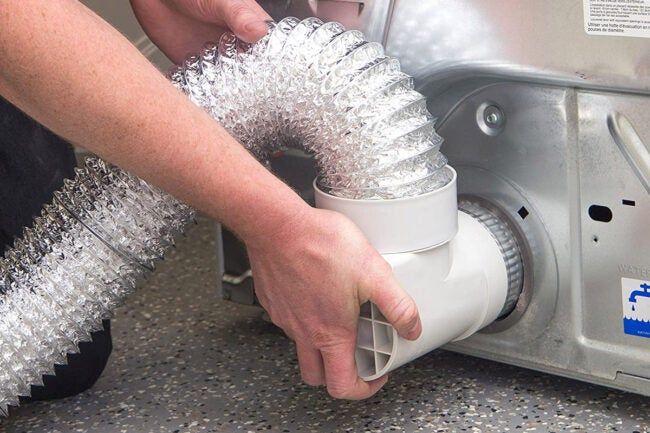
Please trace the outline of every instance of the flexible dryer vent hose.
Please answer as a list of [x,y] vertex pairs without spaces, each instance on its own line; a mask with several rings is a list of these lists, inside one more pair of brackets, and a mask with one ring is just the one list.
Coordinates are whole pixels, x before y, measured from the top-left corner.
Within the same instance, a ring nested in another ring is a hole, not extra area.
[[[384,55],[381,45],[366,42],[359,31],[346,32],[340,24],[288,18],[270,26],[269,35],[250,47],[227,33],[217,45],[210,45],[169,74],[174,84],[205,109],[262,160],[282,146],[297,146],[314,153],[320,168],[320,186],[332,194],[350,198],[383,199],[413,196],[438,188],[450,181],[444,158],[438,151],[441,141],[434,131],[434,121],[426,109],[425,98],[413,89],[412,80],[401,72],[397,61]],[[29,396],[31,384],[42,384],[42,375],[54,373],[54,364],[66,364],[66,354],[76,352],[79,342],[90,340],[90,336],[153,267],[194,213],[190,208],[126,172],[91,157],[55,197],[0,262],[0,413],[7,415],[9,405],[18,405],[18,396]]]
[[183,66],[171,70],[169,75],[173,83],[229,130],[262,161],[284,146],[298,147],[313,153],[319,167],[319,186],[334,195],[354,199],[387,199],[418,195],[439,188],[450,181],[450,173],[444,169],[447,161],[439,151],[442,140],[434,131],[434,120],[427,110],[425,97],[413,89],[412,79],[401,71],[397,60],[386,56],[380,44],[365,41],[361,32],[345,30],[340,24],[332,22],[324,24],[316,18],[305,19],[287,18],[273,25],[267,36],[253,46],[244,45],[231,34],[226,34],[217,45],[207,45],[200,55],[188,58]]

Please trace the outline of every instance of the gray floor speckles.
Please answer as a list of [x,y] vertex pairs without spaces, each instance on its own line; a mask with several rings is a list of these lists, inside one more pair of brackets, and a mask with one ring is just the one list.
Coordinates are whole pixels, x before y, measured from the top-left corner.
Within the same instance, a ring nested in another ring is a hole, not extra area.
[[13,411],[9,419],[0,422],[0,430],[10,432],[226,432],[236,431],[307,432],[361,431],[488,432],[516,431],[557,432],[563,431],[587,432],[650,432],[649,398],[447,352],[437,351],[394,373],[385,389],[370,400],[359,402],[334,401],[321,389],[314,389],[301,384],[291,343],[273,326],[261,320],[258,310],[223,302],[216,295],[214,226],[203,219],[179,245],[146,284],[117,314],[113,322],[115,349],[106,371],[94,388],[80,395],[59,401],[32,403]]

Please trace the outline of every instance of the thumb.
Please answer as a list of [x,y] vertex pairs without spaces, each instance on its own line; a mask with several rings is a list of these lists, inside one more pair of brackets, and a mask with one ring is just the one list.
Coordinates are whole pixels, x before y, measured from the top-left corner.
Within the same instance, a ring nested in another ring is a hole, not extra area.
[[381,312],[403,338],[414,340],[420,336],[422,327],[416,303],[397,281],[389,264],[379,255],[361,283],[360,294],[377,306]]
[[238,38],[250,43],[254,43],[263,37],[269,31],[268,22],[272,20],[270,16],[253,0],[240,0],[232,1],[226,2],[223,17],[227,26]]
[[238,37],[246,42],[251,43],[255,42],[265,35],[268,30],[268,22],[271,18],[257,2],[253,0],[181,0],[173,3],[175,7],[182,9],[183,13],[201,21],[228,27],[230,31]]

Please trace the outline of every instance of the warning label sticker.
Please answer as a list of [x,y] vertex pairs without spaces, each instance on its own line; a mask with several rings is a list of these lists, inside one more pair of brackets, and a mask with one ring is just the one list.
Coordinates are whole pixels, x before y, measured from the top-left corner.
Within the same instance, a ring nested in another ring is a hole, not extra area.
[[583,0],[584,12],[584,22],[585,30],[588,34],[593,35],[626,36],[629,37],[641,37],[650,38],[650,0]]
[[633,335],[643,337],[650,338],[650,281],[646,281],[627,278],[621,278],[623,310],[623,322],[625,334]]

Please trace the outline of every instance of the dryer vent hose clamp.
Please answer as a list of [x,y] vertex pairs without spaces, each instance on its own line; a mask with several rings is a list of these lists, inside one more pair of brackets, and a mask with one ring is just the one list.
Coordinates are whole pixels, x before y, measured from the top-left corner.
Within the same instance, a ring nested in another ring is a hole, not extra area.
[[[339,23],[324,23],[314,18],[299,20],[291,17],[270,25],[269,33],[257,44],[249,45],[226,33],[217,44],[211,44],[168,73],[172,83],[211,115],[262,161],[283,147],[294,146],[313,153],[321,171],[317,184],[320,205],[340,210],[354,219],[393,265],[399,278],[418,303],[425,327],[440,324],[432,318],[439,312],[455,322],[453,335],[425,334],[413,347],[399,340],[387,323],[374,338],[371,369],[369,357],[358,357],[360,372],[365,377],[383,373],[451,339],[469,335],[499,316],[506,303],[508,279],[502,248],[484,225],[466,214],[456,214],[455,174],[439,150],[442,140],[437,134],[424,97],[413,89],[412,79],[400,71],[399,62],[385,55],[381,45],[365,41],[360,31],[346,31]],[[29,396],[30,386],[42,384],[42,374],[54,374],[54,365],[67,363],[66,355],[77,350],[136,286],[193,217],[192,209],[136,177],[92,157],[48,204],[0,263],[0,413],[7,414],[9,405],[18,405],[18,396]],[[469,275],[466,285],[452,299],[419,296],[445,279],[455,282]],[[457,259],[444,244],[466,245],[465,237],[481,243],[481,253],[458,247],[467,257]],[[454,306],[462,301],[475,309],[458,311],[481,320],[456,319]],[[374,206],[390,210],[370,225],[366,216]],[[448,302],[448,308],[429,312],[430,300]],[[373,310],[372,325],[383,324],[380,313]],[[392,234],[384,239],[373,235],[378,228]],[[430,256],[436,256],[436,266],[429,267]],[[360,344],[368,332],[360,327]],[[414,223],[404,231],[406,219]],[[384,350],[390,339],[392,352]],[[425,256],[408,252],[419,249]]]

